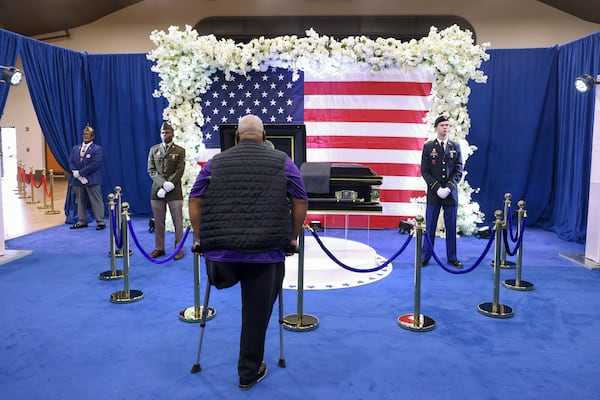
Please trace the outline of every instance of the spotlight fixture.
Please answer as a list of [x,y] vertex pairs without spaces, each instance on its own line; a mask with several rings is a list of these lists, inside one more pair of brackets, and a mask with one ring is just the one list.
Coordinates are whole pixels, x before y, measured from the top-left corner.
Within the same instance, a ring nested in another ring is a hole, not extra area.
[[23,73],[18,69],[14,67],[0,66],[0,68],[2,71],[0,82],[8,83],[13,86],[19,85],[23,78]]
[[595,81],[593,77],[588,74],[584,74],[576,78],[575,82],[575,86],[576,90],[583,93],[588,91],[592,89],[594,85],[600,83],[600,82]]

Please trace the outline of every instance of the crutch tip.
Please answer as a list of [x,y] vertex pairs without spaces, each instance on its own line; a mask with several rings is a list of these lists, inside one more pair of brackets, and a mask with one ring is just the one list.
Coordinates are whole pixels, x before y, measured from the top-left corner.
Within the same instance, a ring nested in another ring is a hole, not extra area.
[[194,364],[192,367],[190,372],[192,373],[196,373],[201,371],[201,367],[200,364]]
[[281,368],[286,368],[286,363],[285,359],[281,358],[278,361],[278,366]]

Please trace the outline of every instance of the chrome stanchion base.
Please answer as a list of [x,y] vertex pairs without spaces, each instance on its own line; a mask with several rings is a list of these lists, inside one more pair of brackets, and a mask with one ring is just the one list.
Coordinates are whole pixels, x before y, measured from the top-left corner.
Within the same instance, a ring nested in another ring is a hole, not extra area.
[[530,291],[534,289],[534,287],[533,283],[521,280],[518,286],[515,279],[508,279],[503,281],[503,284],[506,288],[514,290],[523,291]]
[[485,302],[487,303],[482,303],[478,305],[478,311],[482,314],[486,316],[497,318],[509,318],[514,316],[514,312],[511,307],[503,304],[498,304],[494,305],[494,303],[490,302]]
[[316,329],[318,327],[319,321],[317,317],[311,315],[305,314],[298,316],[298,314],[291,314],[283,317],[283,328],[287,330],[294,331],[308,331]]
[[[203,309],[203,306],[198,307],[192,306],[179,311],[179,319],[184,322],[188,322],[192,323],[201,322]],[[206,321],[210,320],[216,316],[216,311],[213,307],[209,307],[207,312],[207,316]]]
[[420,313],[419,321],[415,325],[414,314],[406,314],[398,317],[397,321],[400,327],[408,330],[413,331],[425,332],[433,330],[435,327],[435,321],[431,318]]
[[[511,261],[505,260],[507,261],[501,262],[500,267],[502,269],[512,269],[516,268],[516,263]],[[495,266],[495,262],[493,259],[491,262],[492,267],[493,266]]]
[[120,304],[125,303],[130,303],[142,300],[144,296],[143,292],[139,290],[131,290],[127,291],[123,290],[122,291],[114,292],[110,297],[111,302]]
[[110,270],[109,271],[105,271],[100,273],[98,277],[99,277],[100,280],[105,280],[122,279],[124,275],[122,270],[115,270],[114,274],[113,272],[114,271]]

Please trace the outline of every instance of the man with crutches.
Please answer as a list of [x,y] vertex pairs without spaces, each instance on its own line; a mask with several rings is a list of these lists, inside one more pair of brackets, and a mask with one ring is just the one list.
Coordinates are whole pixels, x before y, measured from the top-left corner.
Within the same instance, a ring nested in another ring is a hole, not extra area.
[[237,145],[214,156],[200,171],[189,197],[189,213],[195,240],[192,251],[204,254],[210,284],[219,289],[230,287],[240,282],[242,297],[242,322],[238,363],[239,385],[240,390],[248,390],[266,376],[268,369],[263,360],[266,333],[275,300],[280,292],[284,276],[285,256],[293,253],[297,246],[297,239],[306,217],[307,195],[299,169],[284,152],[268,148],[264,144],[266,136],[262,121],[256,115],[246,115],[239,120],[236,136]]

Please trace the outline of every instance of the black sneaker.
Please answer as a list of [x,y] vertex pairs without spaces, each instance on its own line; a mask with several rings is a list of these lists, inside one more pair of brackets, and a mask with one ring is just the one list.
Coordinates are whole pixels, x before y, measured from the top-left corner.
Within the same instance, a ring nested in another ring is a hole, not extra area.
[[257,383],[263,380],[267,374],[268,370],[266,363],[262,362],[260,368],[259,366],[259,371],[256,380],[252,382],[248,383],[243,383],[240,381],[239,385],[239,389],[244,391],[248,390],[254,386]]

